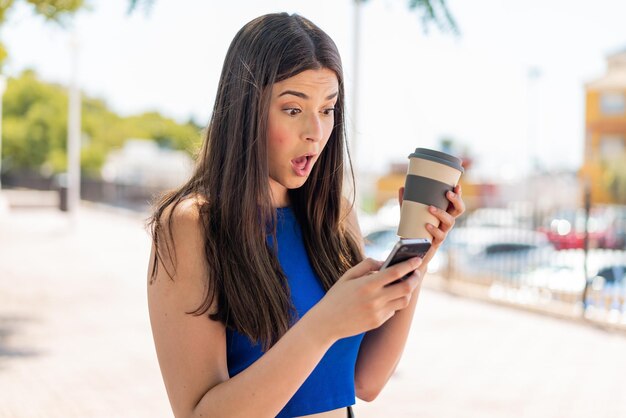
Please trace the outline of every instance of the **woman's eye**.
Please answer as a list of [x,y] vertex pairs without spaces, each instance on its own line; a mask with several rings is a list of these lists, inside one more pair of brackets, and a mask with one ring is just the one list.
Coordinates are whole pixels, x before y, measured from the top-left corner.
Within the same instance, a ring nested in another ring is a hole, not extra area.
[[323,110],[323,114],[326,115],[330,115],[334,113],[335,109],[333,106],[332,108],[328,108]]
[[301,113],[301,110],[297,108],[288,108],[286,109],[283,110],[289,115],[292,116],[298,115],[297,114]]

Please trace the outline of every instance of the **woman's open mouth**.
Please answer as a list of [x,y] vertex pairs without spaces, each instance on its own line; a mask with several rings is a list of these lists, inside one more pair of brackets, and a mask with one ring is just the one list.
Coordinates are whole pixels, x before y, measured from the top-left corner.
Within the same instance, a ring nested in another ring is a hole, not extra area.
[[300,157],[291,160],[292,169],[296,175],[301,177],[305,177],[309,175],[313,164],[313,160],[315,156],[314,154],[307,154]]

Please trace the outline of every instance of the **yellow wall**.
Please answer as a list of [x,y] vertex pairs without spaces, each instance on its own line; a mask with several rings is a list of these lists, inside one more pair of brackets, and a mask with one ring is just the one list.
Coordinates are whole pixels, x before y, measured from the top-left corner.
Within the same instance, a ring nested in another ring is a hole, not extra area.
[[375,208],[377,211],[384,203],[390,199],[398,199],[398,189],[404,186],[405,178],[406,174],[392,173],[383,176],[379,178],[376,185]]
[[[605,174],[603,167],[603,163],[600,154],[600,141],[603,136],[609,134],[621,135],[626,142],[626,111],[620,115],[606,115],[601,112],[600,103],[600,99],[602,92],[592,89],[588,89],[586,93],[586,101],[585,122],[586,132],[584,156],[584,162],[579,173],[581,180],[588,180],[591,187],[591,195],[592,203],[615,203],[603,186],[603,178]],[[626,90],[622,90],[623,94],[626,94]],[[613,90],[612,91],[618,92],[621,90]]]

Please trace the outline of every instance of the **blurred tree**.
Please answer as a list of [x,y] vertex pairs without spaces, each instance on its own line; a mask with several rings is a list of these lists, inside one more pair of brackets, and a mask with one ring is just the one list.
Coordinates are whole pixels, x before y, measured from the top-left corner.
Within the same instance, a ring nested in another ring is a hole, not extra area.
[[[420,15],[424,31],[427,31],[430,24],[435,24],[441,31],[450,31],[458,35],[458,27],[446,4],[446,0],[408,0],[408,5],[409,9],[420,12]],[[370,1],[368,0],[354,0],[356,3]]]
[[[85,0],[24,0],[33,6],[36,13],[42,16],[48,20],[64,23],[64,19],[78,10],[85,7]],[[6,0],[5,3],[13,3],[13,0]]]
[[[3,26],[15,4],[21,1],[31,5],[35,14],[42,16],[48,21],[55,22],[63,26],[66,22],[66,19],[77,11],[88,7],[83,0],[0,0],[0,28]],[[0,39],[0,73],[8,54],[7,50]]]
[[165,118],[156,112],[148,112],[141,115],[129,117],[126,121],[133,126],[140,126],[147,130],[149,138],[154,139],[161,147],[166,148],[184,150],[192,155],[200,145],[199,138],[197,134],[198,130],[195,125],[188,123],[181,125],[171,119]]
[[456,142],[454,138],[448,136],[444,136],[439,139],[440,148],[445,152],[451,153],[455,152],[453,151],[456,147]]
[[143,5],[145,12],[149,12],[155,1],[156,0],[129,0],[129,7],[128,12],[129,14],[133,12],[137,9],[140,4]]
[[[15,4],[21,2],[26,3],[32,6],[34,14],[41,16],[47,21],[51,21],[63,26],[67,23],[69,18],[81,9],[91,9],[90,5],[84,0],[0,0],[0,28],[3,26]],[[129,13],[133,11],[137,6],[138,2],[144,3],[146,8],[149,8],[153,1],[151,0],[129,0]],[[0,74],[8,54],[7,50],[0,39]]]
[[65,146],[67,118],[67,97],[64,89],[60,86],[52,84],[45,84],[38,81],[33,71],[28,70],[23,72],[20,78],[9,78],[4,98],[3,119],[4,126],[3,135],[3,147],[4,169],[10,171],[13,167],[38,168],[48,162],[51,150]]
[[[18,78],[9,78],[4,100],[3,119],[4,123],[3,148],[4,170],[28,169],[41,172],[45,175],[65,171],[67,162],[66,158],[67,130],[67,93],[65,87],[40,81],[32,70],[26,70]],[[185,150],[192,156],[200,144],[200,128],[191,121],[182,124],[153,112],[127,117],[122,117],[109,110],[104,101],[83,95],[82,108],[82,134],[81,166],[84,174],[96,176],[104,162],[109,151],[121,147],[127,138],[141,138],[154,139],[163,147]]]

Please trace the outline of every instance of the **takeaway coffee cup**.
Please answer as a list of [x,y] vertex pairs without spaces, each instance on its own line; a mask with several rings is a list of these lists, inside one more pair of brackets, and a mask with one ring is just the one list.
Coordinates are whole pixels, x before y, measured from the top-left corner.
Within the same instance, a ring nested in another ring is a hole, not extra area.
[[438,151],[418,147],[409,157],[410,160],[405,183],[400,222],[397,234],[403,238],[426,238],[432,241],[433,237],[426,229],[426,224],[430,223],[438,227],[440,221],[428,211],[428,206],[432,205],[444,210],[447,209],[449,201],[446,196],[447,191],[452,190],[458,182],[461,175],[464,171],[460,159],[451,155]]

